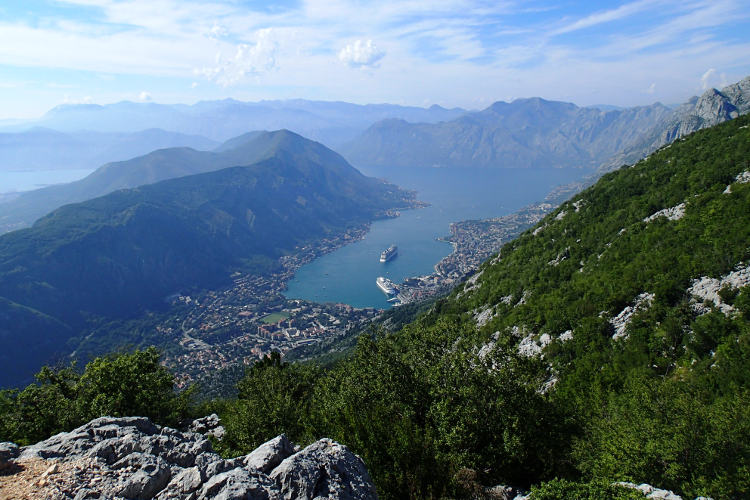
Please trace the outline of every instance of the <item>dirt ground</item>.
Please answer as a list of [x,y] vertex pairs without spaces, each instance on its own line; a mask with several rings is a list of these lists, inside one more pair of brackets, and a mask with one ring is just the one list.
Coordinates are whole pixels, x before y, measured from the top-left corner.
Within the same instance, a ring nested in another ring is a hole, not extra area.
[[[35,459],[17,463],[4,470],[0,471],[0,500],[56,500],[66,497],[55,484],[60,476],[66,471],[60,467],[64,464],[51,460]],[[66,464],[67,469],[71,464]]]

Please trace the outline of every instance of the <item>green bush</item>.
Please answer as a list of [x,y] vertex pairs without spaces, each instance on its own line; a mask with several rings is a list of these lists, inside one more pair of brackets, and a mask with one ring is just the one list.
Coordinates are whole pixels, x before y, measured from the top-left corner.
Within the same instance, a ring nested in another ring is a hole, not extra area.
[[20,445],[27,445],[44,439],[56,433],[70,430],[94,418],[102,416],[145,416],[160,424],[175,425],[190,414],[190,390],[177,395],[173,389],[173,377],[168,370],[159,364],[159,353],[154,347],[143,350],[97,358],[87,364],[82,374],[77,371],[75,364],[62,368],[43,367],[36,376],[37,382],[21,390],[2,391],[0,395],[0,441],[13,441]]
[[626,487],[615,485],[607,481],[599,480],[586,483],[575,482],[562,479],[555,479],[550,481],[542,483],[532,488],[530,496],[532,500],[643,500],[644,496],[641,492]]

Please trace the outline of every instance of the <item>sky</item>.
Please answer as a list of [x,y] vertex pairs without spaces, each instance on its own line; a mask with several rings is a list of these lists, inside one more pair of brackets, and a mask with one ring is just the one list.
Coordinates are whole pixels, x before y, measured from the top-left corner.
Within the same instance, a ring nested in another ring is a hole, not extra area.
[[246,101],[296,98],[426,106],[434,104],[480,110],[496,101],[536,96],[584,105],[604,104],[631,106],[661,102],[674,105],[713,86],[719,88],[750,75],[750,0],[523,1],[509,0],[283,0],[1,0],[0,5],[0,119],[37,117],[55,106],[67,103],[107,103],[129,101],[193,104],[197,101],[230,98]]

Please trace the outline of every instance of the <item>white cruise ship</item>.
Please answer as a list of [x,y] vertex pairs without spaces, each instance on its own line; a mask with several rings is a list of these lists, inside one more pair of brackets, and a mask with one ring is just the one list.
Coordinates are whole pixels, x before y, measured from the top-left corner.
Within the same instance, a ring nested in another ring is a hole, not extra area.
[[392,245],[387,249],[382,252],[380,256],[380,262],[383,263],[388,261],[396,257],[398,253],[398,249],[396,245]]
[[376,279],[376,283],[379,288],[387,295],[394,295],[398,293],[396,285],[390,280],[386,278],[381,276]]

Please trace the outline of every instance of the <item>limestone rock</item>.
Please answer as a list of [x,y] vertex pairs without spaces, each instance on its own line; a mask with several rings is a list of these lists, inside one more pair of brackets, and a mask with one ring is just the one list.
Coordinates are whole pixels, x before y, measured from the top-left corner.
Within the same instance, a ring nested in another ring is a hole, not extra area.
[[213,437],[219,440],[223,439],[225,432],[225,430],[221,423],[220,417],[215,413],[208,416],[198,419],[192,421],[188,428],[189,431],[198,433]]
[[265,473],[269,473],[284,460],[298,451],[288,438],[283,434],[265,443],[248,455],[244,461],[245,465],[259,470]]
[[264,474],[242,468],[235,468],[212,477],[206,482],[197,496],[199,500],[206,499],[222,500],[247,499],[266,500],[270,498],[277,498],[278,493],[273,482]]
[[312,444],[286,459],[271,472],[270,476],[276,483],[281,493],[280,498],[287,500],[302,498],[314,499],[335,498],[350,500],[376,498],[375,490],[362,460],[345,446],[324,438]]
[[708,89],[699,97],[694,97],[680,106],[659,122],[636,143],[608,160],[599,167],[598,172],[603,173],[614,170],[625,164],[631,164],[646,156],[652,152],[676,140],[699,130],[719,124],[750,112],[750,76],[721,90],[713,89]]
[[0,470],[6,469],[11,466],[13,460],[17,458],[20,453],[20,449],[16,444],[8,442],[0,443]]
[[[665,500],[682,500],[682,497],[669,490],[660,489],[646,483],[638,484],[627,482],[618,482],[614,484],[639,491],[643,494],[645,498]],[[711,500],[711,499],[704,497],[698,497],[694,500]]]
[[[20,449],[12,443],[0,443],[0,464],[10,464],[12,460],[24,461],[45,472],[34,477],[35,497],[47,498],[84,499],[90,498],[166,499],[256,499],[269,500],[299,498],[364,499],[378,498],[363,461],[344,446],[327,439],[322,439],[301,451],[283,435],[270,440],[248,455],[225,460],[212,451],[210,442],[201,432],[182,432],[166,427],[161,427],[142,417],[101,417],[70,432],[59,434],[37,444]],[[218,417],[213,415],[192,423],[191,428],[208,433],[220,426]]]

